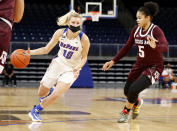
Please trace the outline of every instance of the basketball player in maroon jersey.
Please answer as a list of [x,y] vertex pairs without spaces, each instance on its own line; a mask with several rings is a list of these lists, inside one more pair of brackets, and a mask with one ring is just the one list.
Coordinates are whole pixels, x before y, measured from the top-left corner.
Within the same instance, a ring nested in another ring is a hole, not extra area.
[[5,65],[7,55],[10,42],[11,38],[12,31],[12,27],[15,21],[16,22],[20,22],[20,21],[22,18],[24,10],[24,0],[0,0],[0,74],[1,74],[4,68],[4,63]]
[[138,25],[133,28],[131,32],[128,40],[124,47],[122,48],[121,49],[111,61],[107,62],[103,65],[103,71],[105,71],[109,69],[123,57],[124,57],[134,44],[136,45],[137,51],[137,59],[130,72],[124,88],[124,93],[127,97],[127,101],[125,106],[121,113],[121,118],[117,121],[121,123],[128,122],[130,109],[131,110],[132,108],[132,118],[134,119],[138,116],[139,112],[139,108],[140,108],[143,102],[143,100],[138,98],[139,93],[157,81],[163,70],[163,64],[164,62],[162,54],[163,52],[167,52],[168,44],[167,46],[167,41],[162,30],[156,25],[155,25],[151,22],[153,17],[158,13],[159,9],[158,4],[153,2],[146,2],[143,7],[139,8],[136,15],[137,19],[137,23]]

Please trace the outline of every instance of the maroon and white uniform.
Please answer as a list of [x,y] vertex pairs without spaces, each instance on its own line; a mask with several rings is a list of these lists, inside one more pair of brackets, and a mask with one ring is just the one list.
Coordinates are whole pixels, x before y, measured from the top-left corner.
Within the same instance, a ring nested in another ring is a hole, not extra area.
[[[134,27],[131,32],[128,40],[124,47],[122,48],[121,49],[113,59],[113,60],[115,63],[119,61],[122,57],[126,55],[133,45],[135,44],[137,49],[137,60],[133,66],[128,76],[128,81],[133,82],[141,75],[145,75],[151,80],[152,84],[157,80],[158,80],[163,70],[163,64],[164,62],[162,54],[163,52],[167,52],[168,47],[166,38],[165,37],[163,32],[158,26],[151,23],[151,24],[147,30],[145,31],[143,31],[143,29],[141,27],[137,26]],[[149,44],[147,40],[147,37],[150,36],[154,38],[156,42],[156,48],[153,49]]]
[[12,26],[14,22],[13,23],[14,16],[14,12],[15,0],[0,0],[0,74],[1,74],[4,68],[4,64],[6,60],[8,50],[11,38],[12,32]]

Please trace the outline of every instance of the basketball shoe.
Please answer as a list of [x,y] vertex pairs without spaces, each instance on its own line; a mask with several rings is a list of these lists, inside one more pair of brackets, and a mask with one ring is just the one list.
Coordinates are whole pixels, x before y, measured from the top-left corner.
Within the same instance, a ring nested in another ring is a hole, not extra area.
[[41,97],[40,96],[39,101],[42,102],[42,100],[49,96],[50,95],[51,95],[54,90],[54,87],[53,87],[51,88],[50,89],[48,95],[44,96],[45,97]]
[[33,121],[42,121],[42,119],[41,119],[39,114],[40,112],[36,107],[36,105],[35,105],[32,110],[33,111],[29,112],[28,116],[29,114],[29,116],[32,120]]
[[132,119],[136,119],[140,112],[140,109],[143,104],[143,100],[144,99],[140,98],[138,103],[136,107],[135,104],[132,109]]
[[121,114],[121,115],[117,122],[120,123],[127,123],[129,119],[129,112],[127,112],[123,110],[120,114]]

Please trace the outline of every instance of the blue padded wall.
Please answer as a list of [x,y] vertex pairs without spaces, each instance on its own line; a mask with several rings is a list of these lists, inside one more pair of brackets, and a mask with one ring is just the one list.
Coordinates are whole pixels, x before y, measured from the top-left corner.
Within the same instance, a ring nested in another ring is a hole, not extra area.
[[82,88],[80,87],[85,88],[93,88],[93,81],[91,72],[90,68],[88,64],[88,62],[86,62],[86,63],[80,72],[80,74],[78,78],[73,84],[71,87],[77,87]]

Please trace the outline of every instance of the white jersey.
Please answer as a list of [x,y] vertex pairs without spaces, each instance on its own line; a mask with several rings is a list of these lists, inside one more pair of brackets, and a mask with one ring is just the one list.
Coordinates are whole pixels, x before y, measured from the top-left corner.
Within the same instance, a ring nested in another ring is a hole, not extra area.
[[81,38],[83,34],[83,32],[80,32],[78,36],[75,39],[69,40],[66,35],[68,28],[66,28],[63,33],[61,37],[59,39],[59,45],[60,49],[58,53],[58,58],[56,58],[58,62],[62,62],[61,61],[69,66],[74,67],[80,63],[81,61],[82,56],[81,52],[82,54],[82,49]]
[[170,77],[170,80],[173,76],[172,77],[173,70],[170,68],[165,68],[164,71],[165,69],[168,73]]

